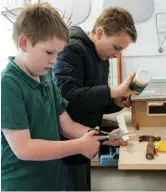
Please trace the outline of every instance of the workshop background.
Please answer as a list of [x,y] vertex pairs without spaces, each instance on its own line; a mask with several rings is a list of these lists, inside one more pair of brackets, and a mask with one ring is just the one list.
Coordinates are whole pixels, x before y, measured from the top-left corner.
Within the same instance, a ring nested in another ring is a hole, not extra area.
[[[71,25],[79,25],[86,31],[90,31],[93,25],[95,20],[102,10],[108,7],[116,5],[121,6],[131,11],[134,17],[138,34],[138,39],[136,43],[132,45],[122,53],[122,79],[124,79],[130,74],[141,68],[147,70],[151,73],[153,79],[166,79],[166,0],[93,0],[53,0],[49,2],[54,4],[59,10],[65,14],[66,22],[71,22]],[[92,167],[92,190],[103,190],[133,191],[140,190],[149,191],[166,191],[166,171],[120,171],[114,167]],[[15,17],[6,9],[20,8],[25,1],[21,0],[2,0],[1,19],[1,23],[2,23],[0,31],[1,41],[0,64],[0,71],[4,68],[7,62],[7,54],[14,55],[16,51],[11,38],[12,26],[12,21]],[[117,60],[115,59],[110,60],[110,66],[109,85],[117,85],[118,82],[117,77]]]

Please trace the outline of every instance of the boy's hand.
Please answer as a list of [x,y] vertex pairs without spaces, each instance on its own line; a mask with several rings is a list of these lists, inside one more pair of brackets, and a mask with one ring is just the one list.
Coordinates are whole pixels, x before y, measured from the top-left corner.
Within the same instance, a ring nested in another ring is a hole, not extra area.
[[127,97],[122,97],[114,98],[114,101],[115,105],[116,105],[122,108],[127,107],[128,109],[131,105],[131,100],[129,96]]
[[[103,143],[104,145],[119,146],[126,146],[128,142],[124,141],[121,137],[121,139],[115,139],[110,141],[106,141]],[[121,132],[122,131],[118,128],[119,129],[116,129],[110,132],[110,134],[120,134]]]
[[92,159],[94,158],[99,149],[100,143],[99,141],[107,138],[107,136],[95,136],[96,133],[97,135],[97,131],[95,130],[91,130],[93,131],[90,131],[82,137],[80,138],[81,142],[81,151],[80,151],[82,155],[86,156],[87,158]]
[[135,73],[131,75],[117,87],[115,88],[111,88],[111,97],[114,98],[121,97],[125,97],[129,95],[136,95],[140,93],[138,91],[134,91],[130,90],[130,89],[129,87],[135,76]]

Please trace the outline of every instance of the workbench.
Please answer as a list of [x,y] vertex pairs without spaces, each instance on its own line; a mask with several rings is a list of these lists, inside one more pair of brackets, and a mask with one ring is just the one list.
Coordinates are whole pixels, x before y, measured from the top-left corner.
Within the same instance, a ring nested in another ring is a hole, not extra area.
[[[126,146],[121,146],[120,149],[119,160],[118,165],[118,169],[121,170],[166,170],[166,153],[163,153],[159,152],[158,156],[157,156],[152,160],[147,160],[145,157],[147,142],[142,142],[140,143],[137,138],[141,135],[150,135],[161,136],[161,139],[165,139],[166,141],[166,126],[164,127],[140,127],[140,130],[136,131],[136,133],[133,133],[129,138],[128,145]],[[129,132],[131,132],[135,130],[135,126],[134,128],[131,121],[131,109],[125,109],[121,111],[124,115],[126,122],[127,127]],[[116,117],[118,113],[108,115],[104,115],[104,119],[115,121],[116,121]],[[100,166],[96,158],[96,160],[92,161],[92,166]]]

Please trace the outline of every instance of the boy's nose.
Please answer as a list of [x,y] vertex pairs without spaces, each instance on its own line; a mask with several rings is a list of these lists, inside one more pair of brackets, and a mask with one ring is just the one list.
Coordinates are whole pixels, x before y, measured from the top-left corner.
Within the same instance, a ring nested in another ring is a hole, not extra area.
[[50,62],[51,66],[52,65],[56,63],[56,59],[51,59]]

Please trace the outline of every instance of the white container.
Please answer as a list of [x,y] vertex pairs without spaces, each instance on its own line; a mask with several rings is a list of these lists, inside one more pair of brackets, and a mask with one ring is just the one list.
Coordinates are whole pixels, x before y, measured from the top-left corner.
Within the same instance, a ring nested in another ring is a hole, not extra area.
[[147,86],[151,79],[151,75],[148,71],[141,69],[139,69],[136,74],[134,79],[133,80],[133,81],[130,86],[130,89],[136,91],[142,92],[146,86]]

